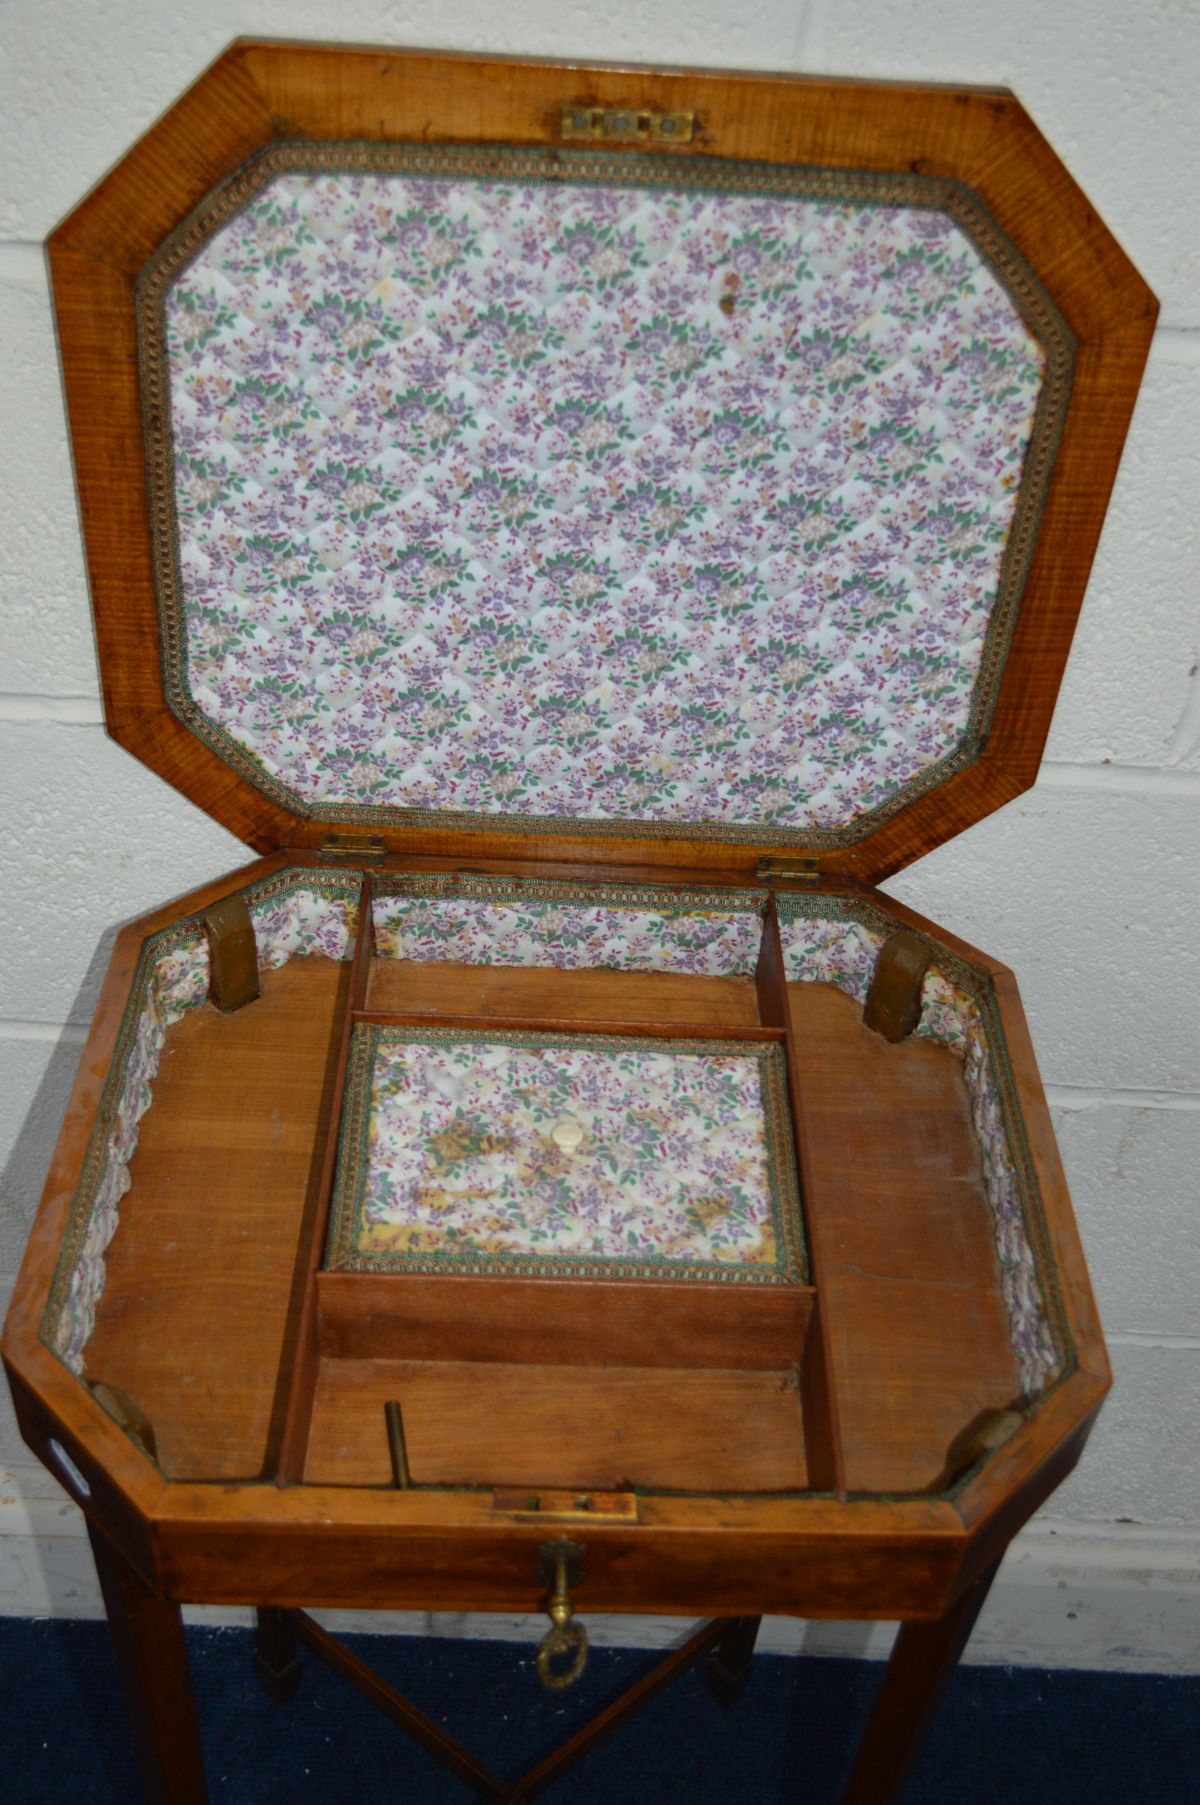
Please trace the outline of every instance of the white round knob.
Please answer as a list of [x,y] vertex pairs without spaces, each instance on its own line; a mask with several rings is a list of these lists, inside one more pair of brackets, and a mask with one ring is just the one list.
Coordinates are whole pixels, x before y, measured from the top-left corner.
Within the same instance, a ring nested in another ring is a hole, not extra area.
[[554,1123],[550,1130],[550,1137],[558,1148],[566,1154],[573,1154],[580,1146],[584,1137],[584,1132],[581,1126],[573,1120],[564,1118]]

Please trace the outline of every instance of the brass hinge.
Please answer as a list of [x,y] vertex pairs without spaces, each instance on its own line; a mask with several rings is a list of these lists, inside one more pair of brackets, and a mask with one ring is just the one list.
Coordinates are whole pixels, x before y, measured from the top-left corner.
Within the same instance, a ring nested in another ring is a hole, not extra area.
[[692,141],[695,127],[695,112],[658,113],[642,108],[584,107],[562,107],[560,118],[560,135],[565,138],[682,144]]
[[759,860],[756,869],[756,876],[759,882],[767,883],[780,882],[790,882],[814,885],[821,879],[820,858],[813,856],[799,855],[792,857],[768,857]]
[[383,837],[373,835],[333,834],[328,836],[318,850],[320,858],[336,859],[343,858],[370,861],[381,859],[386,856],[387,848]]

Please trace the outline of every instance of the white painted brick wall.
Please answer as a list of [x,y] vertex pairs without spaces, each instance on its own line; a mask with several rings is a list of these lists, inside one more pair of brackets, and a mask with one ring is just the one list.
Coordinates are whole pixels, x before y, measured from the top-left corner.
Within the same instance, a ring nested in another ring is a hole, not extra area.
[[[1018,970],[1119,1377],[1080,1470],[1015,1548],[975,1640],[979,1657],[1167,1669],[1196,1666],[1200,1492],[1200,1070],[1195,912],[1200,885],[1200,643],[1195,522],[1200,481],[1200,13],[1193,0],[1013,0],[1005,7],[969,0],[679,0],[611,0],[603,10],[549,0],[446,0],[438,7],[346,0],[337,12],[306,0],[49,0],[5,13],[0,121],[0,506],[0,783],[5,915],[0,985],[0,1308],[11,1285],[115,925],[242,859],[241,846],[104,738],[41,245],[49,229],[233,35],[255,33],[555,54],[1009,84],[1016,91],[1162,298],[1163,316],[1037,790],[893,881],[893,892]],[[0,1610],[94,1614],[98,1602],[76,1514],[25,1451],[0,1410]],[[880,1652],[886,1634],[777,1628],[775,1644]]]

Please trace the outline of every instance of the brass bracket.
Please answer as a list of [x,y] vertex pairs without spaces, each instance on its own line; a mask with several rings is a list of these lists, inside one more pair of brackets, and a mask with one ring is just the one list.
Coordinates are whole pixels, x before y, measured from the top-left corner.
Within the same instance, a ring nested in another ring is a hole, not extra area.
[[386,843],[382,837],[373,835],[333,834],[327,837],[318,850],[318,856],[323,859],[349,859],[372,861],[385,858],[387,850]]
[[819,857],[808,855],[797,855],[786,857],[764,857],[759,860],[756,867],[756,878],[761,883],[787,882],[814,885],[818,883],[821,873]]
[[207,937],[209,961],[209,997],[216,1008],[224,1012],[232,1012],[257,999],[260,993],[256,941],[253,925],[246,902],[240,894],[233,894],[222,899],[203,911],[201,916]]
[[933,948],[923,937],[908,929],[900,929],[889,937],[880,951],[864,1007],[863,1024],[894,1044],[900,1042],[913,1032],[921,1019],[924,980],[933,960]]
[[151,1461],[157,1464],[157,1449],[155,1433],[151,1421],[129,1397],[125,1392],[100,1380],[84,1380],[96,1402],[129,1438]]
[[672,144],[683,144],[693,141],[696,114],[691,111],[659,113],[647,109],[624,107],[586,107],[566,106],[561,109],[560,134],[563,138]]

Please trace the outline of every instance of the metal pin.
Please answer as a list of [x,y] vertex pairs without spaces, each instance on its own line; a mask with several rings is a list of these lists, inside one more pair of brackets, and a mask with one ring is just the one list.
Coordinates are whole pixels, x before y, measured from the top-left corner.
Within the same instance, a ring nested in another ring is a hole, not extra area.
[[409,1489],[412,1483],[400,1404],[394,1401],[385,1403],[385,1415],[393,1473],[394,1484],[397,1489]]

